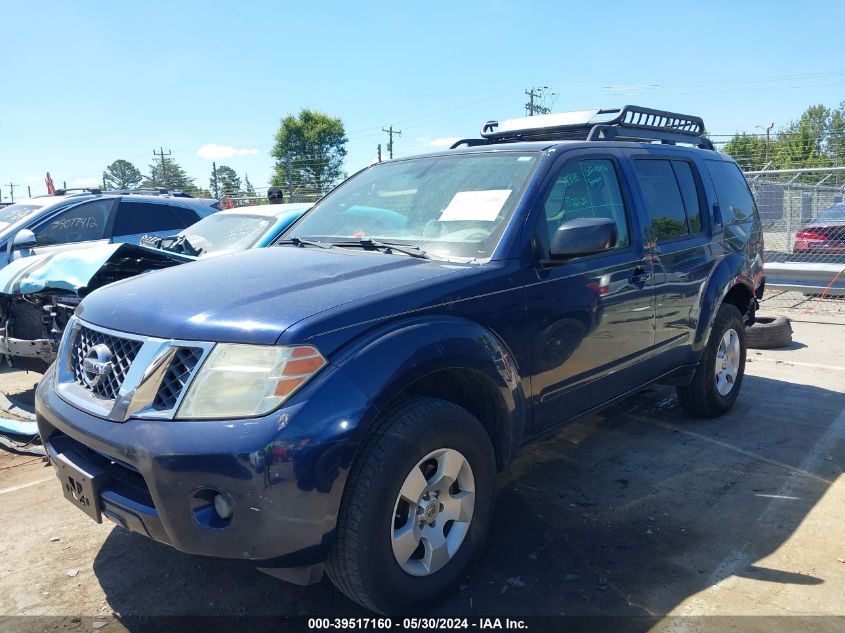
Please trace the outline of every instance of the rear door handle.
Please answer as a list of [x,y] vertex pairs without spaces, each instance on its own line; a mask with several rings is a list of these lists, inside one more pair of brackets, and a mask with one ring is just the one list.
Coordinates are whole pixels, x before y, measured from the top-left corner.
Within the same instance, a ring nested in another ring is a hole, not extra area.
[[650,274],[645,272],[645,271],[642,267],[638,267],[634,269],[634,270],[632,275],[628,278],[629,284],[634,285],[641,286],[645,284],[648,279],[650,278]]

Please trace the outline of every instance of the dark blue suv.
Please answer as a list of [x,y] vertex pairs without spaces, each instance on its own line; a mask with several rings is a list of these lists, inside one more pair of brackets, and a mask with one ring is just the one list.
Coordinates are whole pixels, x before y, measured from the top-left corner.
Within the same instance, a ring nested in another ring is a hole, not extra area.
[[481,547],[491,522],[497,472],[506,468],[520,445],[656,381],[676,385],[681,402],[693,415],[716,416],[729,410],[740,392],[745,360],[745,325],[752,322],[762,287],[762,235],[756,207],[742,174],[730,158],[713,150],[699,118],[629,106],[620,109],[552,115],[485,124],[482,137],[459,142],[447,152],[377,164],[349,178],[290,228],[274,247],[193,263],[107,285],[84,298],[63,339],[58,359],[37,388],[38,427],[67,498],[99,522],[102,517],[185,552],[245,563],[296,583],[315,582],[325,569],[342,593],[371,609],[390,613],[413,609],[450,591]]

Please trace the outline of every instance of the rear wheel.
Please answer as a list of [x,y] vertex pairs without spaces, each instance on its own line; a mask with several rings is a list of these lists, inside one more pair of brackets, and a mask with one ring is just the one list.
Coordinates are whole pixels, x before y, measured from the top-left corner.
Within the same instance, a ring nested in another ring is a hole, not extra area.
[[431,398],[413,398],[404,401],[386,413],[369,439],[351,472],[339,513],[335,543],[326,567],[330,579],[348,597],[368,608],[383,613],[399,613],[414,609],[445,596],[451,591],[483,544],[488,528],[495,492],[495,461],[491,442],[483,426],[471,413],[453,403]]
[[738,396],[743,379],[746,356],[745,330],[742,316],[737,308],[730,304],[722,304],[716,316],[704,354],[690,385],[676,388],[682,405],[689,413],[698,417],[710,418],[722,415],[730,409]]

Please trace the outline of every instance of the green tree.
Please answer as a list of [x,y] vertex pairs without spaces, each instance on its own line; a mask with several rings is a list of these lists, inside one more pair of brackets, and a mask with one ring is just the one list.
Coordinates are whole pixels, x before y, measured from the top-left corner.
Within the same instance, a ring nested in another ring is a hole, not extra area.
[[733,157],[742,169],[746,171],[763,169],[767,161],[768,151],[766,138],[744,133],[737,134],[724,146],[723,151]]
[[[222,165],[217,168],[217,174],[218,196],[221,197],[226,196],[231,197],[238,196],[241,192],[241,180],[234,169],[228,166]],[[210,182],[212,190],[214,186],[214,176],[212,171],[212,176]]]
[[845,101],[842,101],[837,108],[832,111],[830,117],[828,127],[828,134],[829,136],[826,150],[831,157],[836,163],[837,167],[845,165]]
[[159,161],[151,163],[149,167],[150,173],[142,183],[144,187],[161,187],[173,190],[181,190],[187,193],[198,191],[194,184],[194,179],[189,177],[181,166],[176,163],[174,159],[170,158],[165,158],[163,162]]
[[275,137],[275,144],[271,154],[276,159],[275,171],[270,183],[279,186],[287,186],[290,166],[290,180],[295,188],[318,194],[322,194],[344,177],[342,166],[347,152],[345,146],[348,140],[341,120],[309,109],[303,109],[297,116],[289,115],[283,118],[280,128]]
[[257,195],[255,190],[249,179],[247,174],[245,173],[243,185],[243,190],[247,197],[254,197]]
[[829,127],[831,111],[822,105],[816,105],[808,108],[797,121],[792,122],[783,130],[779,131],[775,154],[778,167],[783,168],[803,168],[827,166],[827,158],[825,154],[825,148]]
[[[764,135],[737,133],[722,149],[730,155],[746,170],[761,170],[770,161],[770,169],[792,169],[845,166],[845,100],[836,108],[828,108],[821,104],[808,107],[799,118],[770,136],[769,142]],[[809,174],[798,177],[801,181],[816,182],[823,176]],[[841,185],[842,175],[834,174],[826,182],[831,184]]]
[[118,159],[109,165],[105,170],[102,177],[104,189],[114,189],[119,190],[136,188],[141,182],[143,177],[140,171],[131,163],[123,159]]

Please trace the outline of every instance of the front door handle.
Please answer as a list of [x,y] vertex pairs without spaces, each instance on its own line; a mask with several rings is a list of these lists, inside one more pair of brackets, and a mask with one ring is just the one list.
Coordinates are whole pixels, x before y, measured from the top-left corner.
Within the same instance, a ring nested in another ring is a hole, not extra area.
[[643,287],[650,277],[650,274],[645,272],[645,271],[642,267],[638,267],[634,269],[634,270],[632,275],[628,278],[629,283],[636,286]]

